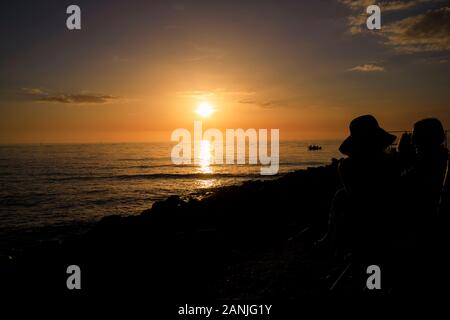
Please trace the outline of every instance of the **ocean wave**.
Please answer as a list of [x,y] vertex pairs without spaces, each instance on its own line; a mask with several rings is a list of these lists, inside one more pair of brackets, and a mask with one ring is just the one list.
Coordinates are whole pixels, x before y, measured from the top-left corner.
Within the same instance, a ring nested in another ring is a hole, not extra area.
[[280,162],[279,166],[293,166],[298,167],[311,166],[322,165],[327,164],[327,162],[321,161],[302,161],[298,162]]
[[176,173],[178,174],[172,173],[158,173],[154,174],[140,174],[126,175],[114,176],[114,178],[122,180],[135,179],[200,179],[221,178],[249,178],[260,177],[260,174],[242,173],[232,174],[234,173]]
[[[218,172],[208,173],[194,172],[170,173],[172,172],[158,173],[153,172],[147,173],[139,173],[116,175],[93,175],[77,176],[73,175],[67,176],[61,176],[49,177],[48,181],[53,182],[73,181],[104,180],[141,180],[170,179],[202,179],[225,178],[245,178],[250,179],[258,177],[261,177],[258,170],[251,172],[245,172],[242,169],[241,172]],[[144,169],[167,168],[179,167],[180,168],[187,169],[198,168],[198,165],[181,165],[175,166],[172,164],[157,164],[153,165],[126,166],[118,169]],[[301,168],[312,166],[324,165],[326,163],[322,161],[295,161],[291,162],[281,162],[280,167]],[[256,165],[242,164],[241,167],[253,167]],[[210,167],[221,167],[221,164],[211,164]],[[282,172],[286,170],[281,170]]]
[[50,179],[51,181],[56,182],[66,181],[81,180],[85,181],[88,180],[148,180],[163,179],[161,180],[170,179],[203,179],[226,178],[245,178],[250,179],[259,177],[263,177],[258,173],[154,173],[150,174],[132,174],[126,175],[104,176],[75,176],[56,179]]
[[145,161],[164,160],[170,160],[170,158],[164,157],[145,157],[143,158],[120,158],[116,160],[119,161],[134,161],[138,162]]
[[[198,164],[189,164],[175,165],[171,163],[170,164],[166,164],[144,165],[138,165],[128,166],[125,168],[139,169],[143,169],[162,168],[169,167],[194,168],[198,168]],[[281,166],[294,166],[301,167],[308,166],[323,165],[327,163],[323,161],[309,161],[287,162],[289,161],[283,162],[283,161],[278,164]],[[256,166],[252,164],[245,163],[247,164],[235,164],[235,166],[250,167]],[[212,163],[208,167],[217,167],[224,166],[224,164]]]

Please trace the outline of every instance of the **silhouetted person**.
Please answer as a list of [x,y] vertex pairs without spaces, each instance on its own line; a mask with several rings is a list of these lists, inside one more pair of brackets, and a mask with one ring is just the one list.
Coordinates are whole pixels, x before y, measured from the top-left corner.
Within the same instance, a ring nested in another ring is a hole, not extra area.
[[416,150],[412,142],[412,134],[410,133],[404,133],[401,137],[397,147],[397,154],[399,162],[399,165],[402,171],[409,169],[413,164],[415,160],[416,154]]
[[416,150],[416,157],[410,170],[405,173],[404,177],[414,198],[416,212],[421,212],[426,215],[421,218],[422,222],[425,220],[435,218],[437,214],[437,210],[440,199],[447,167],[448,151],[444,146],[445,138],[445,132],[441,123],[438,119],[432,118],[419,121],[415,124],[412,138],[412,142]]
[[438,217],[439,223],[442,223],[446,225],[449,225],[450,219],[450,165],[449,167],[450,163],[448,160],[447,163],[447,169],[446,176],[444,184],[444,187],[441,195],[441,199],[439,205],[438,213]]
[[411,141],[411,147],[415,149],[415,153],[408,162],[411,164],[403,170],[402,177],[403,192],[405,217],[409,233],[409,238],[410,246],[414,248],[428,239],[427,233],[437,219],[439,203],[441,199],[445,176],[447,169],[448,150],[444,146],[445,136],[445,132],[439,120],[432,118],[428,118],[415,123]]
[[437,279],[441,287],[436,289],[444,288],[445,291],[450,285],[450,278],[448,275],[448,271],[450,268],[450,263],[447,252],[449,252],[450,246],[450,234],[448,231],[450,224],[450,162],[447,160],[447,171],[438,211],[437,230],[437,240],[436,238],[437,245],[435,249],[434,260],[439,269],[436,271]]
[[[405,252],[406,259],[405,263],[414,274],[409,277],[423,280],[418,286],[423,286],[429,279],[427,273],[434,272],[427,267],[434,265],[434,254],[441,240],[437,236],[445,230],[439,231],[438,210],[442,198],[445,176],[447,171],[448,151],[444,146],[445,138],[445,132],[440,121],[434,118],[428,118],[415,123],[411,141],[411,145],[415,149],[415,153],[410,162],[410,166],[402,172],[402,188],[403,214],[401,247]],[[414,282],[408,284],[414,287]]]
[[389,262],[393,246],[393,234],[397,223],[395,215],[395,203],[399,173],[398,167],[394,157],[386,152],[387,148],[395,141],[396,137],[383,130],[372,115],[363,115],[350,122],[350,135],[341,145],[339,149],[347,158],[342,160],[339,166],[339,172],[344,188],[336,193],[330,216],[330,226],[332,239],[338,251],[351,254],[354,268],[354,273],[362,289],[367,278],[365,271],[369,265],[379,265],[385,274],[384,266]]

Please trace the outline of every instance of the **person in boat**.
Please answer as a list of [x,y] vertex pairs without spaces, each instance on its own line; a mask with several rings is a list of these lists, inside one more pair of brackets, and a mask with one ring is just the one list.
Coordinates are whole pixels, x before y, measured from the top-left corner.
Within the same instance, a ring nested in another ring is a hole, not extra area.
[[314,151],[323,149],[322,148],[322,147],[318,145],[309,145],[308,147],[309,151]]

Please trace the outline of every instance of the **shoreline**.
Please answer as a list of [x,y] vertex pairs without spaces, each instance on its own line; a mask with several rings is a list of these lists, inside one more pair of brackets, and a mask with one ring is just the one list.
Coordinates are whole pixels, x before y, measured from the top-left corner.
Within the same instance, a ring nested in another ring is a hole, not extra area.
[[[47,243],[55,243],[60,244],[67,238],[79,237],[88,232],[98,224],[101,220],[110,216],[116,216],[116,214],[112,214],[96,219],[80,220],[76,220],[64,222],[57,222],[29,227],[25,226],[21,227],[3,228],[0,240],[0,256],[9,256],[14,255],[41,245]],[[201,189],[192,192],[186,195],[171,195],[178,196],[182,199],[187,200],[191,198],[200,201],[217,192],[221,192],[221,189],[230,186],[239,186],[245,183],[260,180],[275,180],[281,178],[290,172],[285,172],[272,177],[270,176],[266,177],[262,175],[260,179],[254,178],[249,178],[248,180],[240,181],[234,184]],[[164,202],[168,197],[164,199],[155,201],[150,208],[123,215],[117,216],[124,217],[140,216],[145,211],[151,210],[151,207],[158,202]],[[305,169],[299,169],[291,172],[307,170]]]
[[[123,217],[115,215],[104,217],[85,233],[68,238],[61,242],[44,243],[8,258],[2,267],[11,276],[4,280],[17,290],[25,287],[44,288],[45,292],[58,292],[64,289],[60,284],[62,273],[54,273],[76,262],[90,277],[89,292],[128,292],[142,286],[151,287],[151,293],[161,297],[166,294],[182,297],[246,298],[245,294],[247,285],[264,286],[252,290],[255,297],[280,296],[278,290],[296,290],[293,283],[286,286],[279,283],[272,289],[273,275],[282,274],[286,264],[297,264],[316,236],[322,232],[328,218],[329,205],[339,183],[335,161],[328,165],[290,172],[281,177],[266,181],[247,181],[239,185],[220,187],[200,200],[192,198],[183,199],[178,196],[172,196],[163,201],[155,202],[151,208],[143,211],[140,215]],[[291,292],[292,295],[303,294],[315,289],[309,284],[302,293]],[[252,280],[239,279],[244,274],[252,274],[256,277]],[[285,274],[289,278],[298,276],[292,269]],[[296,281],[302,281],[311,276],[309,272]],[[118,279],[114,283],[108,282],[110,278]]]

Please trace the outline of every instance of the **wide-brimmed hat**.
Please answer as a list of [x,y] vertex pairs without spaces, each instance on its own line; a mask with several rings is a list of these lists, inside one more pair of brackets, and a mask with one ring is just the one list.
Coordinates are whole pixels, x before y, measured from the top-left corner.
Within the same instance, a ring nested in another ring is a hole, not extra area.
[[384,150],[396,140],[396,136],[389,133],[380,127],[376,119],[371,115],[363,115],[352,120],[349,127],[350,131],[350,136],[344,140],[339,149],[342,154],[349,155],[362,151],[375,150]]

